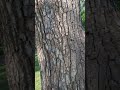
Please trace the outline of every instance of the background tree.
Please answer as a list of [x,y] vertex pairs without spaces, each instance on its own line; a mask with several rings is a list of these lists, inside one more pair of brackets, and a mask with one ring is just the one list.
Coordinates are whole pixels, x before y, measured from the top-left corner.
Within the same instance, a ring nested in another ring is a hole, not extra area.
[[120,90],[120,41],[120,11],[116,8],[117,4],[115,1],[116,0],[86,0],[86,45],[86,68],[86,90]]
[[0,27],[1,29],[0,33],[2,33],[3,37],[4,48],[5,58],[6,68],[8,80],[9,88],[11,90],[34,90],[34,59],[35,54],[34,49],[35,45],[34,40],[34,24],[35,26],[34,19],[34,0],[0,0],[0,23],[2,27]]
[[80,0],[36,0],[36,44],[38,57],[41,68],[42,88],[42,90],[85,90],[84,84],[85,72],[85,64],[84,66],[85,60],[85,38],[84,33],[81,22],[80,15]]

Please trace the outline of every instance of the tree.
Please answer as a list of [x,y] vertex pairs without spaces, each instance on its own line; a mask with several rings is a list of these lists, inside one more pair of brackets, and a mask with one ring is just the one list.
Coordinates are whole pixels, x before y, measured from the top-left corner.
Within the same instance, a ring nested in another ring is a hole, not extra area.
[[0,0],[0,23],[1,29],[0,34],[1,32],[3,36],[4,50],[5,56],[6,70],[8,79],[9,87],[10,90],[34,90],[34,59],[35,54],[34,50],[35,45],[34,40],[35,35],[34,32],[34,24],[35,26],[34,17],[34,0]]
[[84,83],[86,82],[84,81],[85,75],[85,38],[83,29],[81,24],[80,13],[80,0],[37,0],[36,3],[36,21],[36,45],[39,62],[39,63],[41,67],[42,89],[43,90],[85,90]]
[[117,4],[114,0],[86,0],[86,44],[85,42],[86,48],[86,71],[86,90],[120,90],[120,68],[120,41],[119,43],[120,37],[120,11],[116,8]]

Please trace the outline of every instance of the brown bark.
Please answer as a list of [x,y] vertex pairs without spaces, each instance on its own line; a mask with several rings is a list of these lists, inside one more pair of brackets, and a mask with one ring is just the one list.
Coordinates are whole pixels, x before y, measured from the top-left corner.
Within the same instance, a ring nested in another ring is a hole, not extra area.
[[84,54],[85,56],[85,49],[84,32],[82,29],[80,18],[80,0],[40,0],[36,1],[36,42],[37,50],[39,61],[41,68],[42,88],[42,90],[85,90],[84,84],[85,70],[84,72],[85,64],[84,66],[85,59]]
[[114,0],[86,0],[86,40],[86,62],[86,90],[120,90],[120,41],[120,11],[119,11],[114,7],[116,6],[114,2]]
[[7,75],[8,79],[9,89],[12,90],[34,90],[34,57],[35,54],[34,49],[34,36],[34,1],[32,0],[0,0],[0,22],[2,27],[0,32],[2,32],[3,36],[4,47],[6,68]]

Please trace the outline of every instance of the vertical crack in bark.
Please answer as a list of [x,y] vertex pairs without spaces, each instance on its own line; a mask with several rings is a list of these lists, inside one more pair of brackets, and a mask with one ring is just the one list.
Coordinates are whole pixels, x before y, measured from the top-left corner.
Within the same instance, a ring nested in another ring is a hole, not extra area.
[[[120,12],[117,10],[116,9],[113,4],[114,1],[112,0],[98,0],[100,1],[92,0],[94,1],[88,0],[90,1],[86,1],[86,9],[87,19],[86,23],[87,23],[86,27],[88,34],[86,34],[86,73],[86,85],[88,90],[119,90],[120,78],[118,77],[119,75],[120,74],[118,64],[119,66],[119,59],[118,59],[120,56],[119,51],[120,51],[119,47],[120,43],[118,42],[120,38],[119,33],[120,35],[120,29],[118,23],[117,25],[118,21],[120,24],[120,19],[118,15],[120,14]],[[89,22],[90,20],[91,22],[91,23]]]
[[[82,27],[79,14],[80,16],[79,0],[53,0],[38,0],[38,6],[36,3],[36,41],[37,51],[40,62],[42,78],[42,90],[53,90],[51,89],[58,90],[83,90],[85,89],[84,84],[85,83],[84,80],[85,73],[84,68],[85,56],[85,49],[84,32],[82,29]],[[50,75],[46,72],[45,74],[45,71],[51,72]],[[47,67],[43,66],[47,63]],[[40,17],[40,12],[42,13]],[[40,36],[37,35],[40,33]],[[49,58],[48,56],[49,54]]]
[[[34,88],[34,52],[35,54],[34,49],[34,22],[34,2],[30,1],[32,0],[20,1],[6,0],[1,0],[0,3],[1,18],[0,22],[2,23],[2,28],[1,30],[4,35],[3,37],[4,41],[5,53],[5,59],[7,72],[9,87],[10,85],[10,90],[33,90]],[[26,10],[29,6],[30,10]]]

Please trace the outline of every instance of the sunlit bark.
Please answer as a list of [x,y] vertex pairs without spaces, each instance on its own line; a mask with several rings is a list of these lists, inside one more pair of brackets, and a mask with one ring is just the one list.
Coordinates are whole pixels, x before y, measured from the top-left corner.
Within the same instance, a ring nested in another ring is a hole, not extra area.
[[42,88],[42,90],[85,90],[84,83],[86,82],[84,81],[85,75],[85,64],[84,66],[85,60],[85,39],[84,32],[81,25],[80,12],[80,0],[40,0],[36,1],[36,44],[39,61],[41,68]]

